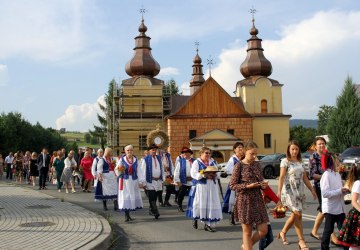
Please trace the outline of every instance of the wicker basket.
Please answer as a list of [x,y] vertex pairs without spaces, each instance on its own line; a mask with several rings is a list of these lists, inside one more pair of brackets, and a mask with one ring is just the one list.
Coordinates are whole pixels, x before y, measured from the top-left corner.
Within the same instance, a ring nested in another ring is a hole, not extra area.
[[272,214],[273,218],[284,218],[286,215],[287,207],[282,205],[278,205],[273,209]]

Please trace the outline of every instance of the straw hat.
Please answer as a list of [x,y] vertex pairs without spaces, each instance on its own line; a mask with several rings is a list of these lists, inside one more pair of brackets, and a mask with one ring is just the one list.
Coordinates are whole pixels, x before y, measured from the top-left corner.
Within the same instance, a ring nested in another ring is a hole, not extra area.
[[209,172],[219,172],[218,168],[215,166],[208,166],[204,171],[204,173]]

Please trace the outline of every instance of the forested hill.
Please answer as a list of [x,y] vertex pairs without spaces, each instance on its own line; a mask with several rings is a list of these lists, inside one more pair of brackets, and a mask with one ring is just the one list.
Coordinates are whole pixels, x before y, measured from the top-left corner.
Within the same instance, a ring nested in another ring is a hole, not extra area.
[[317,126],[317,120],[313,119],[290,119],[290,128],[294,127],[295,126],[300,126],[300,125],[306,128],[315,128],[316,130]]

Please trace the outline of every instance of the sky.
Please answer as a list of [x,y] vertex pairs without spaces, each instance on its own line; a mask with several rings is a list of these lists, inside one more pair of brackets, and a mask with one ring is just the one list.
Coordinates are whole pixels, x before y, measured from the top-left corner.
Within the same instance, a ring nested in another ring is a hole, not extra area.
[[345,80],[349,75],[355,83],[360,83],[360,0],[329,0],[307,1],[285,0],[185,0],[181,1],[151,0],[30,0],[0,0],[0,113],[20,112],[26,120],[34,124],[38,122],[45,127],[64,128],[69,131],[87,131],[97,124],[98,102],[102,102],[110,81],[114,78],[118,83],[130,77],[125,73],[125,65],[133,57],[134,38],[139,34],[138,30],[141,20],[140,9],[146,9],[144,17],[148,30],[146,34],[151,37],[152,55],[161,65],[161,73],[155,77],[167,81],[174,78],[183,94],[188,94],[194,56],[196,52],[195,41],[199,42],[199,54],[203,61],[205,78],[209,77],[208,58],[213,60],[211,76],[233,97],[237,81],[244,79],[239,69],[246,56],[247,41],[250,37],[251,17],[250,8],[256,9],[255,25],[259,31],[258,37],[262,39],[265,57],[272,63],[273,71],[270,77],[282,83],[283,113],[292,115],[292,119],[316,119],[320,105],[335,105],[337,96],[341,93]]

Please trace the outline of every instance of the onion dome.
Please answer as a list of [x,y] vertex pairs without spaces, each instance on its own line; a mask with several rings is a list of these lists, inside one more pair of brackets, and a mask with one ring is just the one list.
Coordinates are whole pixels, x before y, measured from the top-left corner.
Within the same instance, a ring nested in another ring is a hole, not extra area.
[[151,53],[150,40],[151,38],[146,35],[147,28],[144,23],[144,19],[142,19],[141,23],[138,29],[140,33],[135,39],[135,43],[134,54],[133,58],[126,64],[125,69],[126,72],[130,77],[144,75],[151,77],[158,75],[160,71],[160,66],[158,62],[154,59]]
[[[193,60],[193,71],[192,76],[193,76],[190,82],[190,87],[191,93],[195,92],[196,89],[202,85],[205,81],[205,80],[203,77],[204,74],[203,73],[202,69],[203,65],[201,64],[202,62],[202,60],[198,54],[198,49],[196,49],[196,54]],[[193,89],[194,91],[192,91]]]
[[252,76],[263,76],[267,77],[271,75],[272,71],[272,66],[270,61],[266,59],[263,53],[264,49],[262,48],[261,41],[263,40],[257,37],[258,31],[254,24],[254,17],[252,20],[253,25],[250,31],[251,38],[247,40],[248,43],[247,56],[244,62],[241,64],[240,69],[241,74],[246,78]]

